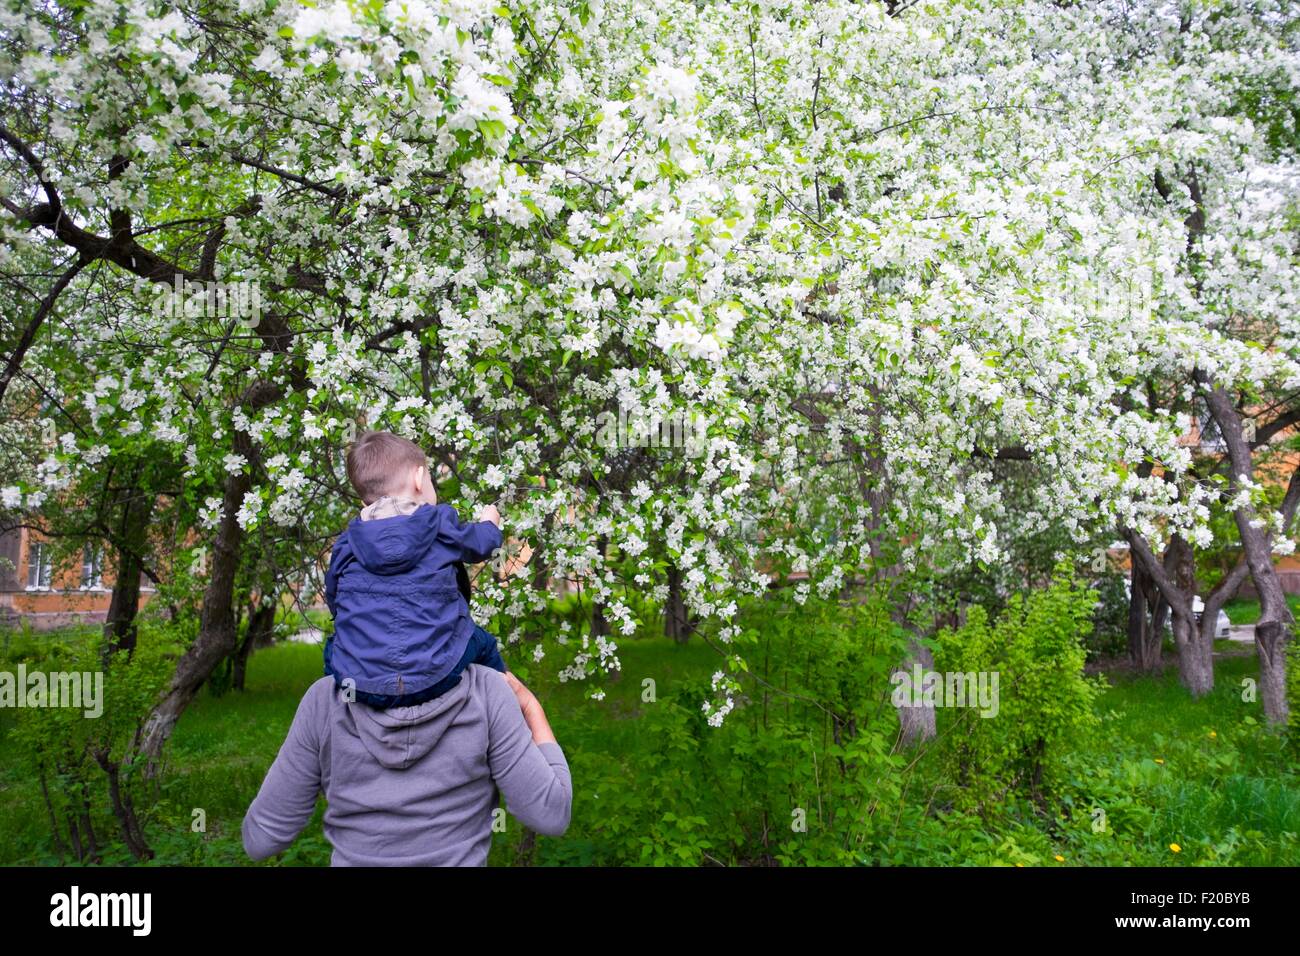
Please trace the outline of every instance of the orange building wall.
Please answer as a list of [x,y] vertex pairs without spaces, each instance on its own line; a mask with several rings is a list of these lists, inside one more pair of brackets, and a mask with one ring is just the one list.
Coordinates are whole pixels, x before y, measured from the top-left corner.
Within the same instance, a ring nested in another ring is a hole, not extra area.
[[[53,566],[49,589],[29,589],[26,585],[30,568],[31,543],[42,539],[28,528],[19,528],[0,536],[4,543],[0,555],[16,566],[11,572],[7,564],[0,568],[0,623],[13,626],[21,621],[37,629],[46,629],[78,623],[99,623],[105,620],[110,603],[114,576],[110,568],[102,569],[100,587],[83,587],[81,561],[77,558],[69,564]],[[141,585],[141,607],[152,597],[153,587]]]

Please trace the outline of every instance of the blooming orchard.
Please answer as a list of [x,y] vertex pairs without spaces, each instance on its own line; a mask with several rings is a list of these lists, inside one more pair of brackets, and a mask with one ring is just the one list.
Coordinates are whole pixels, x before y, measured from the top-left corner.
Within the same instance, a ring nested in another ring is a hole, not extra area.
[[[809,572],[799,592],[830,595],[866,573],[899,589],[973,565],[1007,582],[1017,543],[1056,532],[1081,549],[1130,527],[1157,541],[1176,530],[1203,543],[1214,487],[1194,477],[1186,444],[1193,368],[1227,388],[1286,397],[1300,384],[1296,337],[1294,116],[1281,134],[1241,110],[1295,84],[1298,63],[1283,4],[1185,3],[1188,27],[1162,5],[947,0],[917,3],[492,2],[221,0],[33,5],[6,0],[0,20],[0,72],[5,76],[3,261],[7,282],[37,272],[71,276],[48,316],[30,295],[4,307],[15,330],[41,318],[3,400],[10,443],[47,438],[40,467],[6,464],[3,507],[36,510],[53,494],[75,503],[109,473],[166,496],[172,526],[203,531],[203,624],[159,713],[157,740],[233,641],[233,591],[310,567],[351,513],[340,452],[359,426],[393,429],[422,443],[440,469],[444,497],[467,513],[499,499],[509,535],[530,545],[535,563],[505,581],[479,576],[476,614],[501,616],[503,636],[576,681],[617,668],[617,640],[637,628],[637,596],[680,601],[726,658],[704,707],[715,724],[732,708],[746,643],[736,609],[778,572]],[[151,286],[181,281],[249,283],[260,292],[257,317],[151,309]],[[601,415],[703,421],[698,456],[602,442]],[[532,579],[538,569],[577,585],[596,610],[590,634],[533,628],[548,606]],[[1188,236],[1197,201],[1209,210],[1193,257]],[[1194,200],[1187,169],[1202,170]]]

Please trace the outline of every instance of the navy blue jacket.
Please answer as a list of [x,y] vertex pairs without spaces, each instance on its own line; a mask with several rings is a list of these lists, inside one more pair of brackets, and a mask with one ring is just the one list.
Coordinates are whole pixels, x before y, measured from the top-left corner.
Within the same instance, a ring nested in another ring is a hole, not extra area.
[[472,628],[467,599],[458,583],[457,567],[461,562],[476,563],[487,560],[502,543],[502,532],[491,522],[462,523],[452,506],[423,504],[412,513],[364,521],[356,517],[335,541],[325,580],[325,598],[335,623],[328,660],[330,673],[339,679],[353,679],[357,690],[368,694],[401,695],[416,693],[433,685],[451,672],[464,653]]

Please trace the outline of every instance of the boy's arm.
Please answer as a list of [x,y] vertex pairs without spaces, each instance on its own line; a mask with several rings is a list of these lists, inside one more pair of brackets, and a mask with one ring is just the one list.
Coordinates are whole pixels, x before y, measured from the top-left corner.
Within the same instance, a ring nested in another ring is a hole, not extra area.
[[325,599],[332,617],[336,614],[337,579],[339,570],[346,555],[350,553],[350,547],[347,540],[347,533],[345,529],[336,539],[331,551],[331,556],[325,577]]
[[501,529],[491,521],[461,522],[454,508],[446,505],[446,516],[440,527],[439,535],[458,552],[460,560],[470,563],[478,563],[487,560],[504,543]]
[[321,706],[329,706],[327,695],[333,692],[332,681],[311,687],[301,701],[288,734],[242,822],[242,840],[246,852],[253,861],[265,859],[288,848],[313,816],[321,784],[319,756],[319,727],[324,715]]

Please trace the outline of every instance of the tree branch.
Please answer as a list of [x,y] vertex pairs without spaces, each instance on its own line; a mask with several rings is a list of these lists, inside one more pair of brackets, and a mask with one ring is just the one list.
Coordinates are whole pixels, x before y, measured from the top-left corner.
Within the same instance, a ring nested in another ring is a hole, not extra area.
[[0,375],[0,399],[2,401],[9,384],[18,372],[26,353],[33,343],[39,330],[52,310],[59,296],[82,270],[93,260],[83,255],[79,255],[76,261],[62,274],[42,301],[36,312],[24,330],[7,361],[4,370]]

